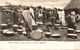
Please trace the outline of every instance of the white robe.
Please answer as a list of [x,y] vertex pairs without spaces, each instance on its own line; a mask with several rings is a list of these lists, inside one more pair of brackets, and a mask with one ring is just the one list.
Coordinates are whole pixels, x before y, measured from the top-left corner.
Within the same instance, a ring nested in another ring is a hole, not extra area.
[[59,20],[60,20],[63,26],[66,26],[65,19],[65,15],[64,11],[58,11],[59,16]]
[[24,10],[22,13],[25,20],[28,24],[29,25],[35,25],[35,22],[31,15],[31,12],[28,10]]

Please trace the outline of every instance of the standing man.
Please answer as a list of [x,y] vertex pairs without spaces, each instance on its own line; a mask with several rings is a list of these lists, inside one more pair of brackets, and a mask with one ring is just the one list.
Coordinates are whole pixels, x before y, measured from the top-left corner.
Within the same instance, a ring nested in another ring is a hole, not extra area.
[[62,26],[66,26],[65,17],[65,15],[64,10],[60,9],[59,11],[58,9],[59,19],[60,21]]
[[74,11],[73,10],[69,16],[68,14],[68,19],[67,20],[69,29],[70,28],[71,28],[75,29],[76,17],[76,15]]

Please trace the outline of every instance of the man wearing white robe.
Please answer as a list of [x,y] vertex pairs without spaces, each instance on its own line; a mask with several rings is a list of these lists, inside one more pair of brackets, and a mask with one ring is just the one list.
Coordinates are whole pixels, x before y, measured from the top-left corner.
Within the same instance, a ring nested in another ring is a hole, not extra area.
[[[27,30],[31,32],[32,30],[32,25],[35,25],[35,22],[33,18],[32,17],[31,13],[29,9],[29,7],[27,7],[22,13],[25,23],[26,31],[27,33]],[[29,37],[29,33],[28,31],[28,35]]]
[[66,26],[65,19],[65,14],[63,10],[62,11],[58,11],[59,17],[60,22],[61,20],[62,26]]

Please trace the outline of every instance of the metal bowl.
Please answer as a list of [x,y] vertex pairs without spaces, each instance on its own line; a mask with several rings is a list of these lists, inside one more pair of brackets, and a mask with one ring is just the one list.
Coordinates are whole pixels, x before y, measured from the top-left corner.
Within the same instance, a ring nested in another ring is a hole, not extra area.
[[51,37],[51,32],[45,32],[45,36],[48,38]]
[[9,37],[14,36],[15,35],[13,31],[8,31],[3,34]]
[[22,34],[23,30],[21,29],[17,29],[18,34]]
[[16,32],[18,28],[18,25],[13,25],[13,30]]
[[6,24],[1,24],[1,29],[7,29],[8,25]]
[[51,34],[51,37],[54,38],[60,38],[61,36],[61,34]]

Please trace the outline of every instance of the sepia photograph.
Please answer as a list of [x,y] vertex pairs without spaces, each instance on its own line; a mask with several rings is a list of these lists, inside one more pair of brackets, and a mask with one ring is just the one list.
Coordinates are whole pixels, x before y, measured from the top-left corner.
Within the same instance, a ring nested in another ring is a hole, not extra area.
[[80,0],[0,0],[0,41],[80,41]]

